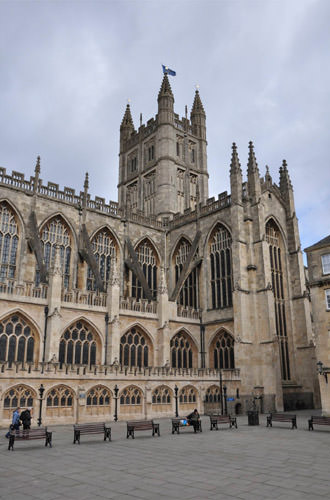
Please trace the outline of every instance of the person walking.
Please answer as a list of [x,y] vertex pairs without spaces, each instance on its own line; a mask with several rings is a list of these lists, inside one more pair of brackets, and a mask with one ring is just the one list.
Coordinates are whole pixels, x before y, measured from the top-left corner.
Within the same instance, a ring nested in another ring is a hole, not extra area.
[[13,413],[12,422],[13,427],[14,425],[14,430],[19,430],[20,422],[20,410],[21,409],[17,408],[16,409]]
[[32,412],[32,408],[28,408],[21,413],[20,418],[21,421],[23,425],[23,430],[27,430],[31,428],[31,421],[32,417],[31,412]]

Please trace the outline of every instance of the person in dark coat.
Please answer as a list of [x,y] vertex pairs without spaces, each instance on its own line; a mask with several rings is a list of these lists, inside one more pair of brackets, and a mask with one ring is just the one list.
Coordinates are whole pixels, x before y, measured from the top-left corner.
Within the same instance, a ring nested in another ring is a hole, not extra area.
[[200,416],[197,409],[193,409],[195,410],[187,416],[188,424],[193,426],[194,428],[194,432],[200,430]]
[[21,421],[23,425],[23,430],[26,430],[31,428],[31,418],[32,420],[31,412],[31,408],[28,408],[21,413],[20,418]]

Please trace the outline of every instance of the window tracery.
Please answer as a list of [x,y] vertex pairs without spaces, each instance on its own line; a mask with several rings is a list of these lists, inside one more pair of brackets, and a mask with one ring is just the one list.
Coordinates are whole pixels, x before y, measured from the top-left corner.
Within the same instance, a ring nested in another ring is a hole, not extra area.
[[61,337],[59,347],[59,362],[67,364],[76,364],[95,365],[96,363],[97,347],[97,336],[84,321],[78,321],[66,329]]
[[[198,306],[198,274],[196,266],[191,272],[185,281],[181,289],[177,302],[185,307],[191,307],[197,310]],[[181,273],[183,269],[184,264],[189,254],[191,248],[191,244],[184,238],[182,238],[178,246],[174,256],[175,268],[175,282],[177,283],[179,279]],[[197,249],[194,259],[199,254]]]
[[[70,232],[69,229],[61,217],[58,216],[53,218],[44,225],[41,231],[41,242],[43,257],[47,272],[54,263],[56,248],[57,245],[59,248],[61,265],[63,274],[63,283],[65,288],[68,289],[70,280],[70,265],[72,245]],[[36,285],[40,285],[40,273],[38,269],[36,271]]]
[[16,262],[18,247],[19,235],[17,219],[13,211],[4,201],[0,205],[0,281],[3,281],[8,278],[12,280],[15,276],[16,266]]
[[8,389],[4,395],[4,408],[9,408],[7,409],[16,408],[33,407],[35,398],[36,398],[36,394],[33,390],[28,387],[24,385],[18,385],[18,386]]
[[111,393],[109,389],[104,386],[100,385],[98,386],[93,387],[87,392],[86,399],[86,405],[89,406],[110,406],[111,397]]
[[165,386],[160,386],[156,388],[155,388],[152,394],[152,404],[160,404],[164,405],[172,403],[171,402],[171,392],[169,388]]
[[180,390],[179,397],[179,402],[182,403],[196,403],[197,401],[197,395],[196,390],[194,387],[188,386],[190,387],[185,387]]
[[210,239],[210,253],[211,275],[211,286],[212,308],[215,309],[219,309],[233,306],[232,305],[232,271],[231,244],[232,242],[230,234],[224,226],[218,224]]
[[131,386],[129,387],[124,389],[120,397],[120,404],[123,405],[141,405],[142,403],[142,391],[138,388],[135,386]]
[[36,335],[31,326],[18,314],[13,314],[0,322],[0,361],[6,361],[13,362],[17,361],[22,362],[33,362],[34,358],[34,352]]
[[215,369],[235,369],[234,348],[234,340],[232,336],[227,332],[223,331],[218,334],[214,340],[212,344],[211,351],[211,360],[213,355],[213,361]]
[[[92,249],[94,254],[103,284],[104,291],[106,291],[108,282],[110,277],[111,267],[113,261],[116,257],[116,249],[114,240],[109,230],[107,229],[103,229],[96,234],[93,238],[91,242]],[[87,290],[95,290],[95,278],[91,268],[88,265],[87,278]]]
[[[153,299],[156,300],[157,296],[157,258],[156,253],[152,245],[148,240],[143,240],[139,245],[136,251],[137,257],[140,264],[148,285],[152,293]],[[137,300],[146,298],[144,291],[139,280],[138,280],[133,272],[131,272],[131,284],[132,282],[131,291],[132,297],[136,298]]]
[[291,379],[288,341],[287,330],[285,304],[284,285],[284,281],[281,246],[281,238],[279,229],[272,219],[266,223],[266,240],[269,245],[270,264],[271,270],[272,286],[274,297],[276,328],[276,333],[279,339],[282,379],[287,380]]
[[173,368],[193,368],[193,345],[191,339],[183,332],[179,332],[170,340],[171,360],[171,364]]
[[216,386],[210,386],[206,391],[205,398],[205,402],[208,403],[220,403],[220,388]]
[[149,366],[149,350],[150,352],[149,342],[146,336],[141,332],[137,329],[133,327],[121,337],[120,350],[120,364],[125,366],[134,367],[145,367]]
[[47,407],[73,407],[73,400],[74,396],[73,391],[66,386],[62,385],[53,388],[49,391],[47,395],[46,402]]

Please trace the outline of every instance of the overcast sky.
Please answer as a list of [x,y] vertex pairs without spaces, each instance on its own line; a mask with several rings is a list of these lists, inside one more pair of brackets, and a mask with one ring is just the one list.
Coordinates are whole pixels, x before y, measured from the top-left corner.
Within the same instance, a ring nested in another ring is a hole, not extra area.
[[0,0],[0,166],[25,173],[27,179],[33,174],[36,156],[41,154],[41,176],[45,183],[50,181],[73,188],[78,192],[82,189],[85,172],[90,172],[90,194],[117,201],[119,126],[129,97],[135,126],[139,125],[140,111],[144,122],[157,113],[157,96],[162,78],[161,63],[177,71],[171,82],[175,98],[175,111],[183,116],[186,103],[190,112],[196,84],[200,84],[200,93],[207,116],[208,162],[210,177],[210,197],[229,189],[229,168],[232,142],[236,141],[245,177],[249,139],[253,140],[261,175],[268,164],[274,181],[278,184],[278,171],[283,159],[287,160],[293,185],[303,249],[330,234],[330,188],[329,149],[330,111],[329,96],[330,0],[200,0],[106,1],[90,0],[60,1]]

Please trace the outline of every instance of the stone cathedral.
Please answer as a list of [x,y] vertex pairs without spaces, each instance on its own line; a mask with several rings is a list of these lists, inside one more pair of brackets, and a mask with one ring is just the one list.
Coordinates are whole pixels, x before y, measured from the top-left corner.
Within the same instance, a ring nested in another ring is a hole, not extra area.
[[244,413],[255,400],[261,411],[309,408],[319,405],[310,310],[292,187],[286,162],[279,168],[279,184],[274,183],[267,168],[264,177],[260,175],[253,144],[249,143],[247,177],[244,181],[236,144],[232,145],[230,168],[231,193],[223,192],[215,199],[208,196],[206,117],[200,94],[196,91],[190,115],[182,118],[174,112],[174,96],[166,73],[158,95],[158,111],[155,117],[135,128],[128,104],[120,128],[118,203],[90,197],[87,173],[82,192],[49,182],[45,185],[40,176],[40,157],[29,181],[22,173],[0,169],[0,423],[6,426],[15,407],[34,407],[34,426],[42,398],[42,419],[44,424],[112,420],[116,405],[119,419],[174,416],[176,401],[182,416],[196,407],[202,413],[219,409],[223,390],[227,393],[228,409],[231,413]]

